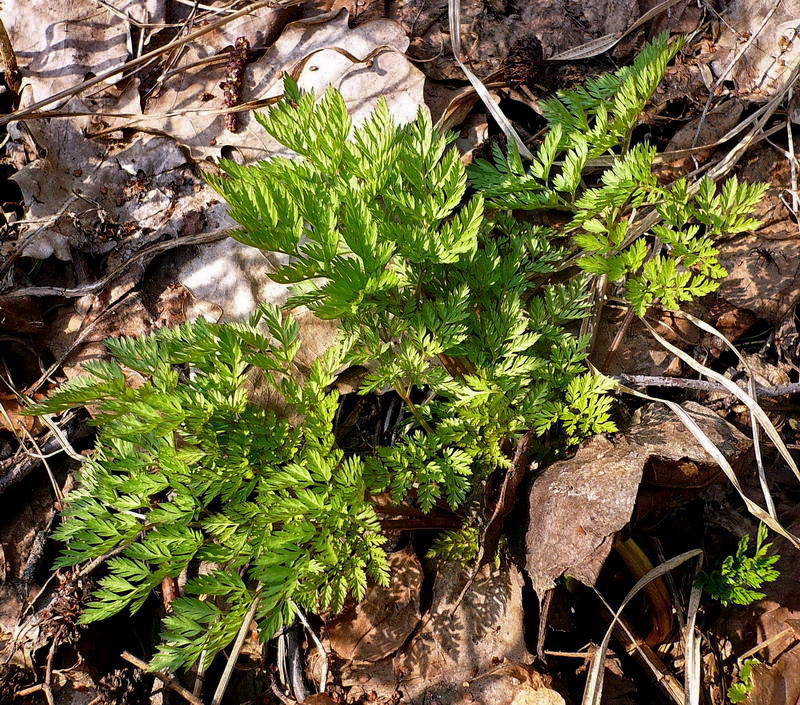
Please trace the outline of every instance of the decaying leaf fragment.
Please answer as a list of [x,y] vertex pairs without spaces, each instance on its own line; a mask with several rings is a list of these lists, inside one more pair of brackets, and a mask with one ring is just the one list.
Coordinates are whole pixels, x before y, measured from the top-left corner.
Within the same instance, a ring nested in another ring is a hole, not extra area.
[[[282,94],[282,76],[286,72],[292,73],[301,88],[322,93],[329,84],[340,90],[356,123],[368,116],[381,96],[385,98],[396,121],[402,123],[412,120],[422,102],[424,75],[403,55],[409,42],[401,26],[392,20],[378,19],[350,29],[348,11],[343,10],[289,23],[262,57],[245,66],[241,97],[242,102],[262,100]],[[270,39],[269,30],[275,26],[275,16],[269,15],[259,19],[255,26],[245,23],[235,29],[212,34],[210,45],[192,45],[180,62],[186,67],[165,81],[158,94],[148,101],[145,111],[147,118],[136,125],[164,133],[188,148],[194,158],[219,157],[234,148],[245,162],[285,153],[287,151],[262,129],[251,112],[238,113],[238,130],[234,133],[225,129],[225,115],[217,112],[225,108],[225,95],[219,84],[225,80],[226,68],[224,61],[192,67],[199,59],[210,58],[242,36],[255,47]]]
[[[650,404],[637,411],[632,427],[624,434],[614,439],[598,436],[585,443],[573,458],[553,464],[534,482],[530,496],[530,517],[526,537],[527,559],[526,568],[540,600],[564,572],[588,585],[594,584],[612,546],[613,536],[630,521],[644,469],[689,461],[698,466],[714,467],[714,461],[672,415],[659,404]],[[729,423],[694,402],[687,402],[683,406],[727,457],[741,454],[749,449],[749,440]]]
[[719,77],[733,79],[739,92],[754,100],[765,99],[774,94],[788,79],[800,56],[800,35],[798,31],[798,19],[800,15],[800,0],[733,0],[727,7],[720,26],[720,35],[717,45],[720,50],[720,60],[713,66]]
[[[476,676],[490,671],[501,661],[525,662],[531,660],[524,641],[524,615],[522,603],[523,574],[513,565],[484,566],[454,613],[453,609],[470,572],[453,561],[439,565],[434,584],[430,618],[410,643],[394,660],[395,671],[400,677],[399,688],[414,702],[423,702],[425,697],[437,696],[442,703],[456,703],[468,693],[479,702],[484,701],[474,696],[481,691]],[[514,693],[509,691],[507,701],[497,701],[499,705],[513,699]]]
[[340,658],[358,662],[376,662],[398,651],[419,622],[419,594],[422,583],[422,567],[413,550],[406,549],[389,554],[391,582],[388,587],[373,585],[368,588],[365,598],[351,609],[327,622],[326,629],[330,639],[332,648]]
[[94,0],[5,0],[2,5],[2,17],[21,70],[23,86],[21,94],[24,107],[82,82],[89,71],[96,75],[123,63],[129,54],[131,24],[125,20],[125,16],[136,22],[157,24],[164,22],[166,3],[162,0],[114,0],[113,5],[117,12]]

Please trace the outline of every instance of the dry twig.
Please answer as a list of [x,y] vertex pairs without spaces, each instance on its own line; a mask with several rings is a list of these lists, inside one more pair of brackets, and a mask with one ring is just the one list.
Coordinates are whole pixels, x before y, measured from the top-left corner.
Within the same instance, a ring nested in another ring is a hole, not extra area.
[[192,705],[204,705],[202,701],[172,678],[167,675],[157,671],[150,671],[147,663],[126,651],[121,654],[121,658],[142,670],[151,674],[160,680],[169,688],[180,695]]

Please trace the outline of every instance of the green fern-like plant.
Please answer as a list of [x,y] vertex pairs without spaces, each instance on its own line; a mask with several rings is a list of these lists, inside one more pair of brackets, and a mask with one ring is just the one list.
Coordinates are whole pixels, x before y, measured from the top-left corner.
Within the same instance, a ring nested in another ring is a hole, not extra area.
[[443,531],[434,541],[427,553],[428,558],[436,558],[447,561],[457,561],[466,566],[472,565],[478,556],[480,539],[478,529],[470,525],[458,531],[451,530]]
[[[691,185],[683,178],[668,186],[661,185],[652,169],[657,151],[646,143],[630,146],[630,138],[642,110],[662,78],[668,62],[682,46],[681,41],[670,41],[664,33],[643,50],[632,64],[611,75],[589,80],[584,88],[559,92],[556,97],[543,101],[543,111],[551,127],[530,165],[526,169],[513,142],[507,155],[495,148],[494,163],[479,159],[469,172],[472,181],[491,207],[533,211],[555,209],[566,212],[571,218],[558,234],[571,237],[578,266],[592,276],[603,276],[624,286],[624,294],[636,314],[642,316],[653,303],[674,311],[682,304],[715,291],[726,272],[719,262],[713,238],[755,229],[759,223],[749,215],[766,191],[766,184],[742,184],[734,176],[719,190],[709,177]],[[656,211],[660,222],[637,236],[633,230],[635,211],[650,207]],[[612,163],[602,170],[592,166],[592,160],[601,157]]]
[[748,555],[750,536],[745,534],[739,543],[735,554],[726,557],[719,568],[701,573],[696,582],[714,599],[726,606],[730,604],[741,605],[748,605],[763,598],[765,594],[759,590],[765,583],[775,581],[781,573],[773,567],[779,561],[780,555],[768,555],[772,544],[766,542],[768,528],[762,523],[758,529],[753,556]]
[[[289,306],[304,304],[322,318],[337,318],[350,345],[352,362],[373,366],[360,391],[395,390],[407,404],[415,425],[393,448],[379,449],[366,461],[372,480],[399,500],[414,492],[421,508],[427,511],[442,498],[454,507],[462,503],[482,476],[508,464],[509,444],[532,427],[543,433],[559,422],[575,438],[613,429],[606,404],[596,402],[609,386],[585,371],[585,341],[570,326],[587,315],[588,294],[582,281],[542,287],[541,280],[554,270],[565,254],[552,229],[514,219],[509,212],[486,212],[482,195],[467,196],[467,174],[449,135],[438,134],[424,109],[411,124],[397,126],[383,100],[366,123],[353,128],[340,95],[331,89],[320,99],[302,92],[287,78],[284,98],[258,120],[272,136],[298,153],[298,159],[273,159],[246,167],[223,160],[223,176],[210,179],[243,229],[233,234],[244,243],[289,256],[272,277],[296,285]],[[579,377],[582,400],[569,399]],[[414,390],[425,390],[425,398],[414,401]]]
[[[307,382],[301,385],[289,374],[298,345],[298,324],[271,306],[263,305],[248,324],[215,325],[201,321],[139,338],[106,341],[114,361],[87,363],[86,372],[31,409],[31,413],[56,413],[75,406],[90,405],[96,410],[93,422],[99,429],[94,454],[80,469],[77,490],[70,494],[64,520],[54,535],[66,545],[56,566],[71,566],[114,554],[106,560],[107,572],[82,617],[83,622],[97,621],[127,609],[134,613],[165,579],[189,573],[183,595],[172,602],[172,613],[164,619],[163,641],[152,666],[175,669],[201,661],[205,667],[235,636],[253,601],[258,600],[255,616],[262,638],[293,620],[296,609],[341,608],[347,594],[363,597],[368,578],[385,584],[388,574],[379,522],[367,498],[363,464],[358,457],[345,458],[335,446],[332,430],[337,401],[327,390],[346,350],[336,346],[313,365]],[[248,400],[248,370],[264,374],[303,420],[296,426]],[[122,366],[138,372],[145,381],[134,386],[127,381]]]
[[[31,412],[53,413],[84,404],[93,408],[98,432],[95,453],[83,466],[57,536],[66,545],[58,565],[69,566],[105,558],[107,572],[83,619],[90,621],[140,607],[165,579],[188,575],[183,593],[171,606],[154,666],[175,669],[209,661],[231,641],[252,608],[262,637],[267,639],[299,610],[339,609],[348,594],[362,597],[368,580],[387,581],[380,525],[369,497],[388,490],[397,502],[414,503],[426,513],[443,501],[469,515],[463,530],[438,537],[431,555],[447,559],[475,560],[481,519],[463,507],[478,507],[486,476],[510,468],[516,442],[529,431],[566,444],[614,430],[609,381],[586,369],[587,338],[578,331],[591,309],[588,283],[594,276],[616,281],[640,316],[652,304],[672,308],[714,289],[721,275],[713,237],[756,227],[749,214],[764,189],[730,180],[718,191],[713,182],[660,184],[652,171],[656,152],[646,144],[630,145],[635,123],[679,45],[662,37],[646,47],[632,66],[544,102],[550,126],[531,164],[525,166],[514,146],[466,169],[452,145],[453,136],[438,133],[425,109],[408,125],[395,124],[384,101],[362,125],[353,126],[341,96],[334,89],[317,98],[286,79],[284,97],[257,119],[270,134],[296,154],[245,166],[223,160],[221,175],[208,177],[241,227],[233,235],[246,244],[284,255],[272,278],[294,286],[287,308],[305,305],[320,317],[340,321],[341,342],[313,365],[306,383],[291,376],[299,330],[292,316],[265,305],[248,324],[194,323],[141,338],[108,341],[113,361],[94,363]],[[395,390],[407,407],[397,443],[348,458],[336,446],[332,429],[337,400],[329,388],[336,370],[349,362],[369,366],[361,393]],[[248,398],[249,376],[262,374],[291,408],[296,424],[258,407]],[[566,226],[541,226],[517,211],[561,210]],[[660,222],[638,236],[631,229],[635,211],[654,209]],[[576,261],[584,272],[573,277],[564,263]],[[136,385],[126,379],[126,367],[141,376]],[[556,284],[549,275],[566,269]]]

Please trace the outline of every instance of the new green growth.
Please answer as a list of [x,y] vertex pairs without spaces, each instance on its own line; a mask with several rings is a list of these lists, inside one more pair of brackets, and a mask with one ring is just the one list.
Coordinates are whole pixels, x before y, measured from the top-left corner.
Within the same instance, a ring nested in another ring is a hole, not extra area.
[[[258,633],[267,640],[298,611],[340,610],[347,596],[363,597],[368,581],[387,582],[387,562],[372,496],[388,490],[394,500],[428,512],[443,502],[464,516],[465,531],[441,535],[432,553],[443,558],[472,558],[482,518],[473,509],[489,474],[509,467],[514,444],[528,431],[562,445],[614,430],[610,380],[587,371],[587,337],[579,329],[591,310],[592,281],[605,276],[640,316],[654,304],[669,309],[714,290],[723,274],[713,238],[757,226],[749,214],[765,187],[729,181],[719,190],[710,179],[661,185],[653,172],[655,148],[630,142],[639,117],[680,45],[662,36],[644,49],[633,65],[542,102],[550,126],[531,164],[525,165],[514,148],[465,169],[449,134],[439,134],[424,108],[411,124],[397,126],[383,100],[366,122],[354,128],[341,95],[332,88],[318,99],[286,79],[284,98],[258,119],[268,133],[294,152],[297,158],[273,158],[248,166],[222,161],[223,175],[210,179],[242,228],[231,234],[244,243],[289,257],[272,278],[295,287],[286,309],[305,305],[319,317],[339,320],[341,341],[313,365],[306,380],[295,373],[299,326],[291,314],[263,304],[248,324],[195,323],[106,344],[114,360],[86,365],[87,376],[70,381],[32,411],[47,414],[89,404],[98,430],[94,455],[83,465],[57,535],[66,544],[58,566],[78,565],[113,553],[84,622],[138,609],[166,577],[189,576],[165,623],[154,667],[175,669],[209,661],[231,642],[255,599]],[[398,443],[346,457],[333,440],[333,423],[338,400],[331,386],[337,371],[352,363],[370,366],[359,392],[396,391],[408,408]],[[247,395],[253,375],[260,375],[283,396],[296,423],[257,406]],[[655,208],[661,223],[637,235],[635,214]],[[561,212],[563,226],[541,226],[525,210]],[[145,383],[130,385],[124,368],[139,372]]]

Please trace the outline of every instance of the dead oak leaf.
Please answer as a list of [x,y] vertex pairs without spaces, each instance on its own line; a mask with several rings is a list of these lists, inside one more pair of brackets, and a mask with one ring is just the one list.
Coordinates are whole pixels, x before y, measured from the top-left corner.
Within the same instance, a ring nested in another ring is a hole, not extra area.
[[[800,237],[790,237],[783,239],[764,239],[757,234],[740,236],[731,241],[720,244],[720,261],[729,273],[721,282],[717,295],[739,308],[750,310],[758,317],[774,323],[780,322],[800,299],[800,259],[796,256],[800,248]],[[789,221],[785,224],[796,232],[797,226]]]
[[751,99],[765,100],[776,92],[788,78],[800,55],[800,36],[798,32],[798,19],[800,15],[800,0],[734,0],[727,6],[722,19],[717,47],[720,51],[720,59],[712,65],[718,76],[724,76],[732,60],[737,59],[727,76],[735,81],[738,91]]
[[388,558],[390,571],[390,584],[386,587],[374,585],[368,588],[365,598],[351,609],[327,622],[326,629],[332,648],[340,658],[358,662],[375,662],[395,653],[404,643],[419,621],[419,593],[422,583],[422,569],[418,559],[411,549],[390,553]]

